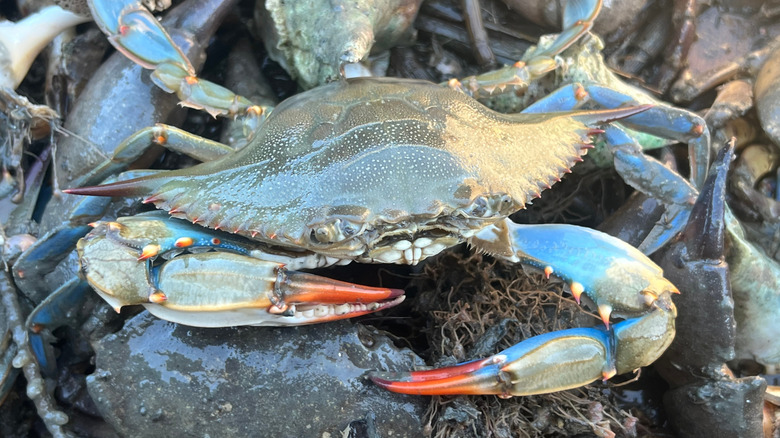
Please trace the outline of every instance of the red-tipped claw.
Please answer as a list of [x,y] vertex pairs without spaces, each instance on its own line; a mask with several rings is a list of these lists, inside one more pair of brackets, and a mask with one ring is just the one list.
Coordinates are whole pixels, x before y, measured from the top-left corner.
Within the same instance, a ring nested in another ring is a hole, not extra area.
[[547,393],[581,386],[615,373],[615,366],[609,333],[603,329],[592,328],[588,329],[574,329],[540,335],[526,340],[487,359],[473,361],[454,366],[434,370],[399,373],[371,372],[368,377],[380,386],[394,392],[419,395],[464,395],[491,394],[503,397]]
[[432,370],[403,373],[379,372],[372,372],[369,376],[374,383],[381,387],[394,392],[419,395],[479,395],[483,394],[512,395],[503,393],[500,387],[494,385],[498,376],[492,372],[480,371],[485,367],[492,365],[495,359],[500,355],[493,358],[473,361],[454,366]]
[[293,319],[300,318],[300,324],[318,323],[360,316],[400,304],[404,298],[404,290],[397,289],[363,286],[306,273],[279,269],[274,294],[271,300],[273,304],[267,311],[272,314]]

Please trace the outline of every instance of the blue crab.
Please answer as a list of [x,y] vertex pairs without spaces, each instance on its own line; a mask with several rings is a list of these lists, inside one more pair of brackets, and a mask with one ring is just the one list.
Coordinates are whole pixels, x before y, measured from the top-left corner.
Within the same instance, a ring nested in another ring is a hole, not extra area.
[[[520,85],[553,69],[555,55],[586,31],[601,2],[572,2],[590,12],[567,18],[567,30],[550,49],[528,62],[469,80],[466,88],[454,82],[450,88],[420,81],[397,79],[352,79],[325,85],[293,97],[274,109],[259,107],[225,89],[196,78],[190,65],[154,18],[139,5],[111,3],[92,6],[93,16],[120,50],[154,71],[152,81],[182,98],[182,104],[224,115],[245,114],[248,144],[238,152],[165,125],[146,129],[128,139],[109,162],[80,179],[77,185],[97,184],[135,159],[148,144],[155,142],[209,161],[186,170],[158,172],[127,181],[67,190],[72,194],[111,196],[142,196],[175,218],[159,215],[99,224],[80,244],[81,260],[88,280],[113,305],[143,304],[170,319],[194,325],[234,325],[235,320],[215,316],[214,301],[222,307],[231,287],[218,279],[238,269],[261,279],[254,295],[261,305],[232,302],[227,306],[241,313],[254,306],[274,315],[275,324],[300,313],[306,323],[331,319],[338,309],[358,304],[363,312],[399,302],[399,291],[345,285],[298,275],[287,270],[352,262],[415,264],[461,242],[513,263],[527,263],[566,280],[578,301],[583,294],[596,305],[606,327],[564,331],[533,338],[490,358],[439,371],[391,375],[376,373],[371,379],[390,390],[423,394],[484,393],[508,396],[547,392],[579,386],[652,363],[673,340],[675,311],[670,295],[678,292],[654,263],[626,243],[589,229],[559,225],[516,225],[507,218],[563,176],[588,149],[588,137],[602,133],[599,127],[617,119],[640,118],[649,106],[575,112],[504,115],[492,112],[467,95],[473,84],[485,91]],[[215,294],[207,297],[190,285],[201,282]],[[330,293],[336,289],[349,290],[349,298]],[[182,218],[212,229],[187,224]],[[131,267],[119,272],[116,263]],[[685,132],[696,131],[684,123]],[[549,373],[564,367],[570,371]]]

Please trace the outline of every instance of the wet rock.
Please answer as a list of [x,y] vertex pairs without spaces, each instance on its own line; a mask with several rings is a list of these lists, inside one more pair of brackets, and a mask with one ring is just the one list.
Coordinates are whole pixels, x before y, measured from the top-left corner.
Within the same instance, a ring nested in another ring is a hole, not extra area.
[[362,376],[368,369],[401,370],[421,365],[422,361],[410,351],[398,351],[387,338],[364,327],[345,322],[295,328],[269,328],[247,327],[219,329],[200,329],[175,324],[157,319],[144,312],[128,322],[120,332],[106,337],[96,345],[96,370],[88,379],[89,390],[103,416],[123,435],[150,436],[175,431],[176,436],[246,436],[250,435],[304,437],[338,436],[354,422],[363,420],[373,424],[379,436],[420,436],[422,431],[421,419],[428,399],[389,393],[374,386]]

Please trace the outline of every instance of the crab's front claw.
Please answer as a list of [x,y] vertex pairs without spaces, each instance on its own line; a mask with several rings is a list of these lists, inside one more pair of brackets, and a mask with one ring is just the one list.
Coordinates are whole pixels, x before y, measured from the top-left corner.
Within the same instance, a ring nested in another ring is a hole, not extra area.
[[360,316],[397,305],[404,300],[404,291],[399,289],[363,286],[298,271],[286,271],[279,266],[276,270],[277,276],[271,301],[272,305],[268,307],[268,312],[280,318],[280,325],[294,325],[318,323]]
[[286,326],[313,324],[360,316],[397,305],[405,299],[402,290],[361,286],[312,274],[286,270],[283,265],[237,254],[220,252],[180,255],[166,262],[153,274],[156,279],[153,292],[149,295],[152,302],[143,303],[146,308],[157,317],[182,324],[201,327],[217,327],[241,325]]
[[674,337],[674,319],[676,312],[668,295],[658,300],[656,307],[645,316],[622,321],[613,325],[611,329],[599,328],[579,328],[544,334],[526,340],[487,359],[477,360],[450,367],[432,370],[401,373],[371,372],[369,376],[376,384],[393,392],[421,395],[498,395],[502,397],[521,396],[548,393],[580,387],[599,379],[606,380],[617,374],[622,374],[651,363],[664,351]]
[[542,335],[529,339],[486,359],[477,360],[454,366],[431,370],[405,373],[392,373],[374,372],[368,376],[378,385],[394,392],[421,395],[498,395],[504,397],[547,393],[582,386],[601,377],[609,378],[614,372],[609,336],[606,331],[598,329],[573,329]]
[[[666,349],[674,338],[676,310],[670,296],[679,291],[663,277],[662,269],[633,247],[618,239],[587,228],[564,225],[519,225],[505,219],[475,234],[468,242],[477,249],[512,262],[518,262],[538,267],[548,275],[554,273],[568,282],[572,292],[578,301],[584,296],[594,303],[604,323],[603,327],[573,329],[545,334],[528,339],[490,358],[438,370],[398,374],[376,373],[369,376],[376,383],[392,391],[422,395],[489,394],[505,396],[547,393],[582,386],[600,378],[606,379],[653,363]],[[612,317],[620,318],[618,322],[611,322]]]
[[[77,246],[83,274],[91,286],[116,310],[127,305],[143,305],[154,315],[173,322],[200,327],[216,327],[246,325],[264,325],[277,326],[310,324],[355,317],[397,305],[404,300],[403,290],[362,286],[288,269],[283,259],[297,266],[306,266],[307,262],[278,254],[261,254],[250,246],[252,242],[224,233],[209,232],[209,237],[198,236],[204,229],[179,220],[149,214],[140,217],[121,218],[115,222],[100,222]],[[277,260],[264,260],[256,257],[266,255]],[[190,252],[182,255],[183,248]]]

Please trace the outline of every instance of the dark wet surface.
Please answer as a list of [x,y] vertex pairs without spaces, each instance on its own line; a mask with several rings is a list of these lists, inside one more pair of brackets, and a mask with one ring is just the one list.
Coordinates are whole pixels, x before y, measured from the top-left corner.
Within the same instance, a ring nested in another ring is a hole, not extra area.
[[129,321],[121,331],[104,339],[97,345],[96,370],[87,380],[90,393],[107,420],[124,436],[152,436],[162,428],[182,436],[272,436],[283,437],[340,435],[352,423],[370,420],[379,436],[420,436],[422,427],[421,418],[427,402],[423,398],[386,393],[361,376],[370,369],[403,370],[422,365],[422,361],[408,350],[400,351],[390,344],[388,338],[365,327],[346,322],[296,328],[257,328],[197,329],[166,322],[143,313]]

